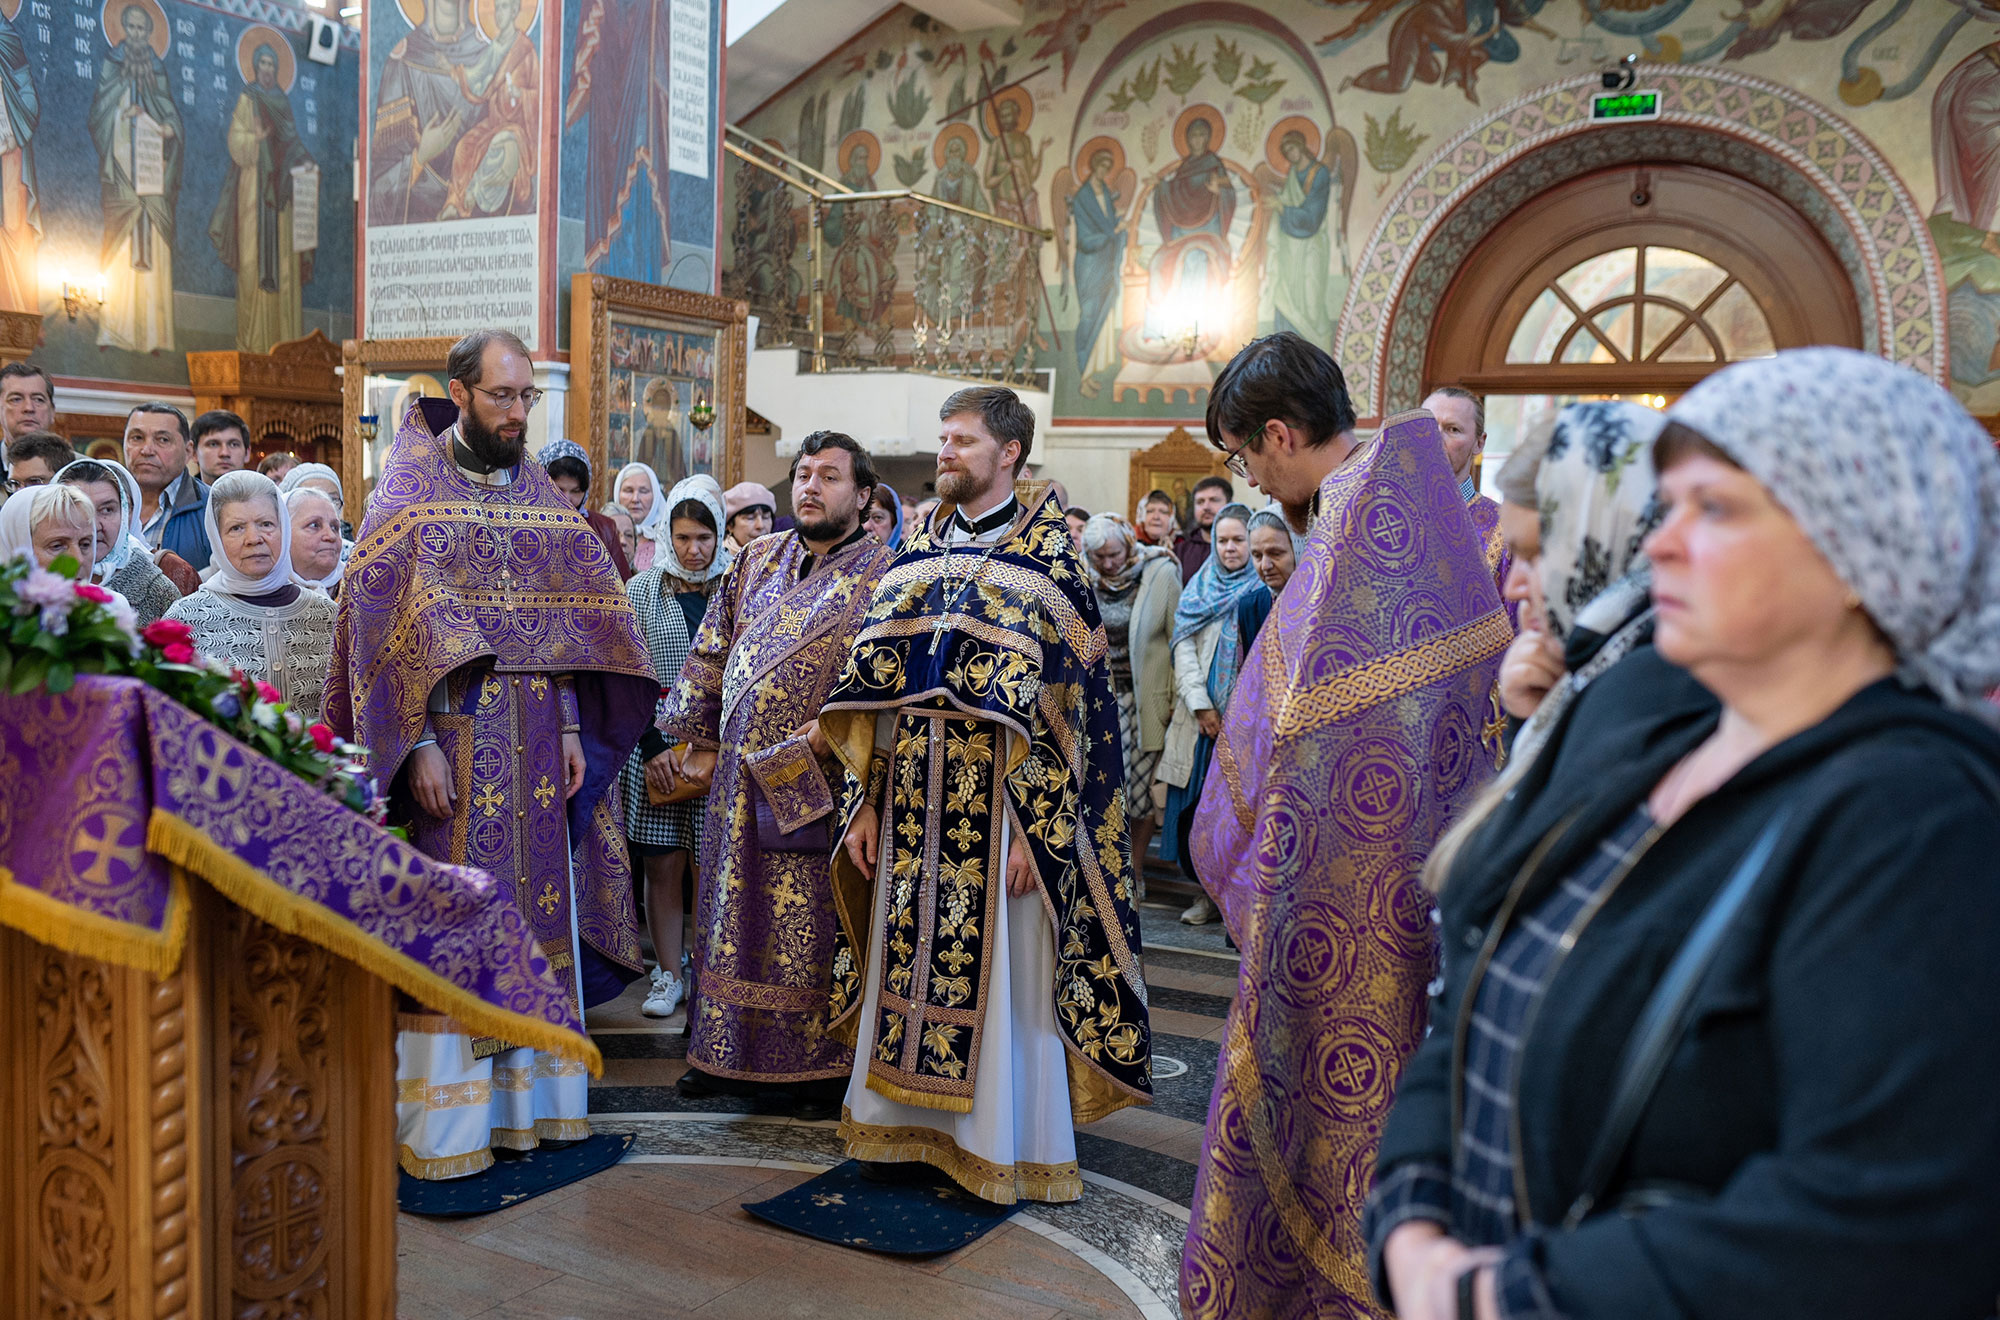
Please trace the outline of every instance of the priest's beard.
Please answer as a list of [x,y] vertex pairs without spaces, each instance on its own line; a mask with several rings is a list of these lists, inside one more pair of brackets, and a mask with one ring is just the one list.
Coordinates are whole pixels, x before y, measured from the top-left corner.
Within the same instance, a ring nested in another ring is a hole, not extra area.
[[851,509],[843,513],[824,510],[801,512],[796,515],[796,526],[802,540],[810,543],[834,546],[845,540],[859,526],[859,514]]
[[511,436],[484,425],[470,408],[460,414],[459,425],[461,438],[472,455],[490,472],[518,466],[522,462],[525,452],[525,423]]
[[935,489],[942,498],[962,508],[982,508],[991,503],[1001,479],[997,469],[984,486],[976,485],[977,479],[973,474],[961,471],[953,471],[940,474],[936,479]]

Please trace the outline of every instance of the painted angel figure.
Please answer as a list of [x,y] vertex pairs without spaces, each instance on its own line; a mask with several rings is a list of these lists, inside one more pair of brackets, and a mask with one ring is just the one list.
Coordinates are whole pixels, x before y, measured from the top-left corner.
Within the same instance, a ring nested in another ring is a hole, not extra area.
[[1317,152],[1322,138],[1318,127],[1302,117],[1292,117],[1275,126],[1267,142],[1266,159],[1254,172],[1260,191],[1269,198],[1276,223],[1270,237],[1264,273],[1272,302],[1274,330],[1294,330],[1315,344],[1331,349],[1338,307],[1332,272],[1337,251],[1342,296],[1350,274],[1346,228],[1358,163],[1358,149],[1351,134],[1337,127],[1324,136],[1324,152]]
[[1125,164],[1123,147],[1114,138],[1102,137],[1087,142],[1075,166],[1058,169],[1054,184],[1058,224],[1055,236],[1065,297],[1074,287],[1078,316],[1073,336],[1084,397],[1093,397],[1101,390],[1104,376],[1119,366],[1118,340],[1121,328],[1117,314],[1126,251],[1130,237],[1130,222],[1126,214],[1137,189],[1137,173]]

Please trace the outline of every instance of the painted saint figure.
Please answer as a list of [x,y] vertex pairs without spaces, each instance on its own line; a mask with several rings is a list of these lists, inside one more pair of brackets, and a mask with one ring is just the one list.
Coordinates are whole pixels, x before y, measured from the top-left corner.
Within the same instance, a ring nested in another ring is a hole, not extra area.
[[[172,265],[176,207],[183,166],[182,120],[163,61],[154,44],[156,33],[165,44],[153,7],[144,0],[131,0],[118,15],[122,40],[101,62],[90,112],[90,129],[99,157],[104,234],[101,259],[106,278],[98,345],[151,353],[175,347]],[[158,174],[152,167],[157,142]]]
[[[1074,183],[1068,169],[1059,172],[1055,185],[1059,209],[1066,211],[1075,246],[1074,264],[1062,263],[1066,287],[1073,280],[1078,315],[1073,337],[1083,396],[1092,398],[1102,389],[1102,377],[1119,365],[1117,304],[1129,234],[1123,215],[1137,179],[1123,163],[1123,148],[1108,136],[1085,143],[1079,181]],[[1067,232],[1058,234],[1059,248],[1069,236]]]
[[[888,310],[895,283],[896,214],[886,202],[828,206],[823,232],[831,257],[837,314],[860,326],[874,326]],[[843,144],[841,182],[854,192],[873,192],[876,188],[874,168],[879,164],[881,148],[873,134],[857,129]]]
[[1152,262],[1152,279],[1149,300],[1153,333],[1168,338],[1183,332],[1183,322],[1197,322],[1220,313],[1233,266],[1229,238],[1237,201],[1236,188],[1228,167],[1212,148],[1221,124],[1204,114],[1189,112],[1184,116],[1184,157],[1162,173],[1151,200],[1162,243]]
[[42,233],[33,141],[39,122],[39,100],[21,31],[0,11],[0,310],[35,311],[39,309],[38,251]]
[[1332,170],[1315,158],[1303,131],[1291,128],[1280,141],[1279,152],[1287,168],[1276,182],[1277,229],[1271,241],[1266,273],[1273,294],[1274,329],[1295,331],[1314,343],[1330,349],[1334,328],[1334,308],[1330,305],[1329,280],[1332,258],[1332,241],[1327,222],[1336,184]]
[[993,213],[1036,228],[1041,226],[1039,195],[1035,184],[1041,175],[1042,153],[1051,143],[1046,137],[1038,149],[1025,130],[1032,121],[1033,103],[1026,93],[1014,88],[1013,94],[1004,94],[992,104],[990,124],[999,131],[988,133],[991,144],[985,171],[985,184],[992,201]]
[[468,125],[477,118],[477,110],[459,79],[462,68],[475,65],[487,44],[471,20],[465,0],[428,0],[423,22],[392,48],[382,74],[373,123],[370,150],[369,221],[378,226],[439,220],[450,194],[453,153]]
[[208,229],[223,264],[236,272],[237,348],[263,354],[273,345],[302,336],[302,286],[311,276],[313,252],[294,252],[294,169],[314,164],[297,130],[287,88],[280,85],[280,57],[270,40],[256,46],[252,55],[253,77],[238,98],[226,135],[230,165]]
[[535,47],[519,25],[521,0],[494,0],[495,31],[491,42],[471,66],[452,69],[459,88],[477,117],[453,150],[449,191],[439,219],[530,213],[533,209],[538,156],[535,146],[540,129],[539,67]]
[[932,191],[933,197],[976,210],[989,210],[974,164],[977,158],[977,142],[969,126],[955,125],[947,128],[938,136],[942,152],[939,173]]

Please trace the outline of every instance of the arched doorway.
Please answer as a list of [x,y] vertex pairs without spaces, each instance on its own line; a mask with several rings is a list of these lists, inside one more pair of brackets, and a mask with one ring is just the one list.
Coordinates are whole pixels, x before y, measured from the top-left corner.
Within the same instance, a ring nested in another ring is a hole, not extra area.
[[1727,363],[1809,344],[1863,345],[1861,314],[1847,272],[1817,231],[1783,200],[1732,174],[1695,165],[1646,162],[1580,176],[1537,195],[1493,228],[1467,256],[1440,300],[1425,360],[1425,380],[1462,384],[1489,397],[1489,465],[1510,451],[1520,432],[1576,397],[1624,397],[1661,406]]

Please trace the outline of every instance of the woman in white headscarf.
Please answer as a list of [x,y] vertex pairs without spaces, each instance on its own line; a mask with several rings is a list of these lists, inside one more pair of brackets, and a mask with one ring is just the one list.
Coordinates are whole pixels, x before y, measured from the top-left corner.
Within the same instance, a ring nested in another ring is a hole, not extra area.
[[97,548],[92,574],[101,585],[127,598],[141,627],[159,620],[183,594],[154,561],[149,546],[135,534],[135,511],[138,506],[137,484],[120,463],[84,459],[67,464],[55,474],[54,483],[76,487],[93,506]]
[[344,486],[337,472],[330,466],[316,462],[299,464],[291,468],[278,483],[279,494],[289,497],[296,489],[318,490],[330,498],[337,512],[341,537],[340,561],[344,565],[353,549],[352,528],[345,519]]
[[[634,853],[644,860],[646,917],[658,961],[641,1012],[654,1017],[670,1017],[685,994],[682,890],[692,850],[699,841],[701,798],[654,807],[648,803],[647,782],[664,791],[672,782],[670,745],[657,729],[648,727],[621,776],[627,835]],[[730,565],[730,553],[720,542],[726,511],[712,480],[693,476],[677,484],[664,504],[671,513],[662,520],[666,533],[659,562],[635,575],[627,587],[664,692],[675,683],[705,614],[706,603]]]
[[1140,543],[1129,521],[1116,513],[1100,513],[1088,518],[1082,532],[1085,568],[1097,600],[1107,640],[1107,653],[1118,710],[1125,776],[1126,808],[1135,868],[1142,868],[1157,823],[1152,786],[1176,700],[1171,632],[1181,592],[1178,563],[1165,549]]
[[631,560],[635,573],[647,571],[660,559],[668,537],[667,518],[670,505],[653,470],[645,463],[633,462],[620,469],[614,493],[618,502],[634,520],[637,536],[636,548]]
[[93,513],[88,499],[72,487],[53,483],[23,488],[10,496],[0,508],[0,560],[27,557],[44,570],[65,555],[80,564],[79,580],[88,582],[92,575],[96,534]]
[[215,549],[213,571],[200,590],[176,603],[164,616],[189,625],[197,652],[276,688],[293,709],[308,720],[318,720],[331,656],[336,606],[324,593],[302,589],[294,580],[291,553],[292,529],[284,498],[267,476],[248,470],[227,473],[212,485],[204,516],[209,542]]
[[291,525],[291,559],[294,581],[303,587],[337,598],[345,564],[339,507],[332,496],[315,486],[307,484],[284,496],[286,513]]

